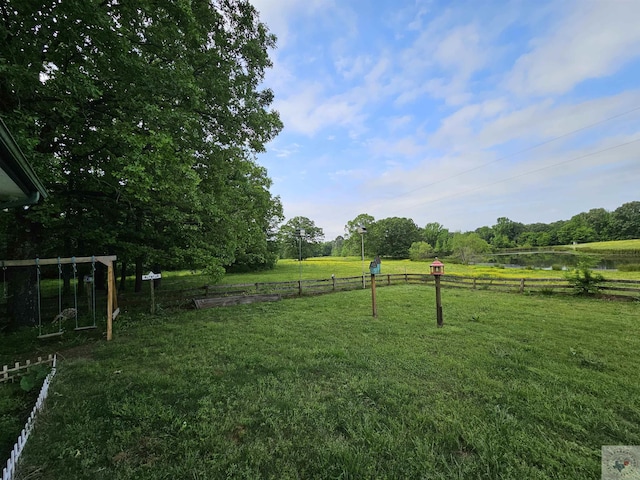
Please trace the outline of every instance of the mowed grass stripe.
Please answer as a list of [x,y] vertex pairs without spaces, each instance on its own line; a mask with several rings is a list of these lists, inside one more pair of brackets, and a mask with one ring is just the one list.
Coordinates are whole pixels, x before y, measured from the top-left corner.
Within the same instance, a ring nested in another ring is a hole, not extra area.
[[379,319],[372,319],[369,290],[270,303],[132,319],[121,325],[117,342],[98,344],[90,358],[63,361],[46,410],[28,446],[21,472],[30,478],[118,478],[127,479],[154,478],[439,478],[599,478],[600,449],[603,444],[640,444],[639,326],[640,304],[595,301],[590,299],[527,296],[480,291],[450,290],[443,291],[445,328],[436,329],[433,288],[422,286],[397,286],[378,290]]

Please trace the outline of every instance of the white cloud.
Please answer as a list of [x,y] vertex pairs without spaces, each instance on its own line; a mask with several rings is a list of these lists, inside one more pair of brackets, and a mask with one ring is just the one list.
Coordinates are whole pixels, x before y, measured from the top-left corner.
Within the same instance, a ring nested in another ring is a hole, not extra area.
[[418,139],[410,136],[395,139],[391,139],[378,137],[369,139],[365,143],[370,154],[373,157],[409,158],[414,157],[424,152],[425,146],[423,142],[419,142]]
[[466,25],[454,29],[445,36],[437,45],[434,52],[434,58],[442,68],[451,70],[458,72],[464,76],[468,76],[483,67],[486,62],[487,56],[487,51],[481,48],[481,36],[476,25]]
[[272,33],[278,37],[278,45],[282,48],[296,41],[296,34],[294,27],[292,30],[292,19],[297,16],[302,17],[308,17],[317,15],[333,7],[334,2],[330,0],[306,0],[302,2],[297,0],[249,0],[259,13],[261,21],[267,25]]
[[339,56],[335,62],[336,69],[346,80],[352,80],[363,76],[370,67],[374,59],[369,55],[358,55],[354,57]]
[[398,130],[408,125],[410,125],[414,118],[412,115],[404,115],[400,116],[391,117],[387,122],[389,130],[394,131]]
[[351,100],[348,95],[327,96],[322,85],[314,83],[304,85],[300,84],[297,91],[286,98],[274,101],[274,107],[278,110],[285,125],[288,130],[311,136],[328,127],[343,126],[355,131],[360,131],[363,120],[361,106]]
[[439,129],[429,138],[431,146],[467,151],[477,151],[501,145],[515,140],[524,143],[523,148],[535,146],[538,142],[553,139],[593,125],[592,132],[601,131],[609,126],[608,119],[621,115],[620,120],[612,119],[612,125],[627,125],[635,120],[640,121],[640,110],[626,115],[622,114],[640,106],[640,89],[611,96],[607,96],[577,103],[567,103],[559,104],[550,98],[522,108],[515,108],[504,98],[495,99],[465,106],[443,119]]
[[276,147],[274,146],[269,149],[274,152],[275,152],[276,156],[280,158],[285,158],[289,157],[294,154],[299,153],[300,145],[296,143],[292,143],[282,147]]
[[555,24],[551,33],[531,40],[532,49],[517,60],[511,73],[507,78],[505,84],[511,90],[519,94],[547,95],[552,94],[561,94],[569,91],[578,84],[588,79],[604,77],[612,74],[625,64],[640,55],[640,1],[584,1],[569,5],[565,4],[567,15],[563,20]]
[[344,170],[339,170],[329,174],[330,178],[335,181],[340,180],[345,178],[350,179],[361,180],[370,176],[370,173],[363,169],[342,169]]

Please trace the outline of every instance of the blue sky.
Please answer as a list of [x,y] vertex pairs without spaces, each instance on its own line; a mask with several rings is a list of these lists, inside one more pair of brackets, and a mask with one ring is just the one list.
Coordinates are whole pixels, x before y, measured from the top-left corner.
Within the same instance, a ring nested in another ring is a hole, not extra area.
[[344,224],[364,212],[378,219],[395,216],[412,218],[420,227],[436,221],[453,231],[466,231],[495,224],[498,216],[525,223],[560,221],[593,208],[613,209],[640,196],[640,0],[478,1],[252,0],[262,19],[278,38],[278,46],[270,53],[275,66],[267,72],[264,85],[275,92],[274,108],[279,111],[285,128],[258,158],[273,180],[272,193],[281,197],[287,219],[304,215],[324,229],[326,241],[344,234]]

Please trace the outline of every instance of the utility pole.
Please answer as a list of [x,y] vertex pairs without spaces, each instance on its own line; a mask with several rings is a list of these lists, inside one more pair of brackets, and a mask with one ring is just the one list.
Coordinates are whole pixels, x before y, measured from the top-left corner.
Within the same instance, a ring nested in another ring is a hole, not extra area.
[[361,224],[357,226],[357,231],[361,236],[361,249],[362,269],[363,289],[366,289],[366,282],[364,256],[364,234],[367,233],[367,228]]

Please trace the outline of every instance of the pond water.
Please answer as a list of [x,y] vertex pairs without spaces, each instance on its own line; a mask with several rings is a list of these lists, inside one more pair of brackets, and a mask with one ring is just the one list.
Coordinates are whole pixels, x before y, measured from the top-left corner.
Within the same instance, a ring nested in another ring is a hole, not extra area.
[[585,256],[590,257],[593,261],[595,269],[610,270],[616,270],[620,265],[640,264],[640,255],[600,254],[581,254],[579,255],[574,252],[533,252],[521,253],[500,254],[492,254],[487,257],[488,262],[481,265],[494,265],[498,264],[503,265],[507,268],[511,267],[516,268],[528,267],[544,269],[550,269],[554,266],[569,269],[576,267],[579,260]]

